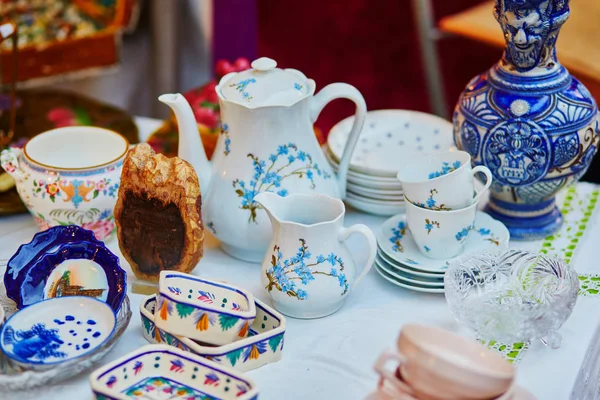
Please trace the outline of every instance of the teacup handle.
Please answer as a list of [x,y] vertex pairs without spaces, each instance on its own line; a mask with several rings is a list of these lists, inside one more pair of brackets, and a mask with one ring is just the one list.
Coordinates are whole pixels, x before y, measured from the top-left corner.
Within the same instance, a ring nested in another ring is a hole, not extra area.
[[407,362],[406,358],[402,355],[396,352],[392,351],[384,351],[379,357],[375,363],[374,368],[381,378],[380,385],[382,384],[382,380],[384,379],[394,386],[400,391],[412,395],[413,391],[409,386],[397,378],[394,372],[392,372],[388,369],[386,367],[390,360],[397,363],[397,368],[402,364]]
[[363,268],[361,272],[357,277],[353,284],[354,287],[368,272],[371,268],[374,262],[377,251],[377,242],[375,237],[373,233],[370,228],[365,225],[361,224],[357,224],[347,228],[342,227],[339,234],[339,241],[342,242],[346,241],[352,234],[357,233],[361,234],[366,238],[369,250],[368,258],[366,264]]
[[4,150],[0,154],[0,164],[5,171],[9,174],[15,178],[19,178],[24,174],[20,166],[18,159],[22,152],[22,150],[15,148],[9,148]]
[[493,177],[491,171],[485,166],[481,166],[481,165],[474,168],[473,167],[472,173],[474,177],[477,173],[481,172],[482,173],[486,176],[485,186],[480,191],[476,192],[476,194],[473,200],[473,203],[477,202],[481,196],[482,195],[488,190],[492,182]]
[[326,86],[313,97],[309,105],[310,121],[314,123],[325,106],[330,102],[336,99],[344,98],[353,101],[356,105],[355,119],[346,143],[344,151],[339,164],[337,175],[337,179],[341,199],[345,198],[346,192],[346,180],[352,154],[356,145],[360,133],[364,124],[367,112],[366,103],[360,92],[354,87],[345,83],[333,83]]

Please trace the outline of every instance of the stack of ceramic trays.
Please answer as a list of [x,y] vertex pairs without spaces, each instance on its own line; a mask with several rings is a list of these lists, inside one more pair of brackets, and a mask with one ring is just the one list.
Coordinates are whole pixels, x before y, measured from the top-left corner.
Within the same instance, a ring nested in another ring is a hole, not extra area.
[[[396,176],[406,156],[421,152],[426,153],[450,150],[453,146],[453,128],[451,123],[433,115],[407,110],[375,110],[367,113],[366,121],[351,158],[347,179],[346,203],[359,210],[378,215],[389,216],[404,212],[404,200],[402,187]],[[353,115],[340,122],[333,127],[328,136],[326,153],[328,161],[337,173],[354,119]]]
[[[384,222],[377,237],[378,251],[374,267],[383,278],[397,286],[407,289],[423,292],[434,293],[444,293],[444,274],[449,264],[454,258],[445,260],[428,258],[421,253],[413,239],[404,214],[393,217]],[[463,254],[479,251],[492,253],[501,250],[505,250],[508,246],[510,236],[506,227],[500,222],[494,219],[487,214],[479,211],[476,215],[472,229],[465,243]]]

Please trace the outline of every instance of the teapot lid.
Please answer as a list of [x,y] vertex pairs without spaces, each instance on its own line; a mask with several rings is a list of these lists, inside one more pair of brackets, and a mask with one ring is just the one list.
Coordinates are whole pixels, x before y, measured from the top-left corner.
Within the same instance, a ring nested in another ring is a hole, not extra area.
[[216,89],[219,96],[224,100],[239,104],[248,108],[255,108],[269,106],[289,106],[310,95],[314,90],[314,81],[308,79],[299,71],[292,69],[285,69],[276,68],[277,64],[275,60],[263,56],[251,63],[252,68],[238,73],[231,73],[224,76],[219,83]]

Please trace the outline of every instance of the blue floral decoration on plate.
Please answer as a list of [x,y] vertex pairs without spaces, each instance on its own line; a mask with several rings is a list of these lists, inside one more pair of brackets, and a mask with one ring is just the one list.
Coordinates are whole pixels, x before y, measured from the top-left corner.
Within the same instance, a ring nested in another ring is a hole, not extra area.
[[24,367],[36,369],[47,369],[51,366],[73,360],[104,346],[108,339],[114,335],[116,324],[116,318],[115,314],[108,305],[93,298],[73,296],[45,300],[19,311],[7,320],[0,331],[0,347],[7,357]]

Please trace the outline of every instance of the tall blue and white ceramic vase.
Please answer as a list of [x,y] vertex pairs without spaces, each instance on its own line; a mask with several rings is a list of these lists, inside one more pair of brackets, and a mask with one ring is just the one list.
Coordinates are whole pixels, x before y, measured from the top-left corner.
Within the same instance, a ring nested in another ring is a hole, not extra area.
[[526,240],[545,237],[560,228],[563,218],[555,203],[555,195],[559,190],[580,179],[589,166],[597,150],[600,138],[600,120],[597,104],[587,89],[557,61],[555,46],[560,28],[569,16],[569,0],[495,0],[495,16],[502,28],[507,44],[502,59],[489,70],[471,80],[461,95],[454,113],[454,135],[457,146],[470,153],[474,164],[487,166],[492,172],[494,179],[487,211],[509,228],[512,239]]

